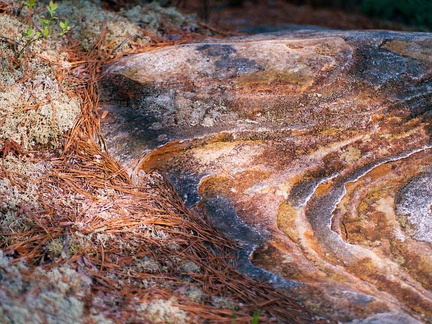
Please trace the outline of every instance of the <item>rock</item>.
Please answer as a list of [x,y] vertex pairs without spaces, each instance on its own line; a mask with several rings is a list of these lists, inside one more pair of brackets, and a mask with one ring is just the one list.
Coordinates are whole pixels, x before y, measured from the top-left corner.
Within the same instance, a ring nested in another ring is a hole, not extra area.
[[250,276],[271,282],[275,287],[286,290],[313,312],[335,321],[359,323],[374,323],[381,320],[412,322],[432,320],[432,240],[428,231],[431,216],[432,46],[432,34],[371,31],[365,32],[311,31],[250,36],[168,47],[123,58],[107,67],[101,84],[103,107],[109,114],[101,122],[110,152],[136,176],[143,172],[159,171],[171,181],[188,207],[199,210],[216,227],[243,247],[238,260],[239,268]]

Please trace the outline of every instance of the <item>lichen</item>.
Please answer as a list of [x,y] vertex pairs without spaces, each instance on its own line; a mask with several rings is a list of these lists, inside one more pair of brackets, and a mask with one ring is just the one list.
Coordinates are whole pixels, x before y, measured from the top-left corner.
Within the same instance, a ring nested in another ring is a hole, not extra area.
[[[58,140],[61,135],[71,128],[80,111],[78,98],[71,98],[61,87],[57,81],[51,64],[41,58],[45,52],[41,48],[33,53],[42,56],[26,57],[26,64],[20,64],[15,67],[11,62],[17,59],[17,50],[4,43],[0,43],[0,49],[2,56],[0,63],[0,86],[3,90],[0,94],[0,141],[10,139],[19,143],[25,148],[30,148],[38,144],[58,146]],[[0,37],[9,38],[11,42],[20,42],[16,29],[25,27],[12,18],[0,15],[0,25],[5,26],[0,32]],[[60,66],[62,62],[60,53],[56,56],[56,61]],[[8,29],[14,30],[10,35],[7,31]],[[49,43],[43,45],[50,47]],[[34,44],[33,49],[38,45]]]
[[162,7],[156,2],[143,6],[137,6],[127,9],[122,9],[121,12],[125,17],[139,26],[157,33],[163,31],[164,26],[163,22],[174,25],[186,27],[190,30],[194,30],[198,29],[198,25],[195,22],[195,18],[191,16],[185,16],[180,13],[173,7],[167,8]]
[[4,256],[2,251],[0,251],[0,318],[7,323],[66,323],[84,323],[84,303],[81,299],[90,291],[90,286],[91,282],[89,278],[68,267],[54,268],[48,271],[38,268],[29,273],[30,269],[22,263],[15,265],[11,265],[8,258]]
[[64,68],[69,66],[66,53],[60,50],[61,44],[45,39],[34,42],[30,45],[25,46],[26,39],[22,35],[31,25],[20,20],[16,17],[7,15],[0,15],[0,22],[1,28],[0,35],[4,41],[0,42],[0,51],[3,55],[0,59],[0,86],[3,90],[0,94],[0,140],[12,139],[19,143],[25,148],[30,148],[38,144],[48,145],[56,147],[59,143],[58,138],[73,126],[75,120],[80,112],[79,99],[70,96],[66,91],[68,87],[59,83],[54,72],[55,68]]
[[212,305],[213,305],[218,308],[227,309],[234,309],[236,305],[236,304],[231,298],[227,297],[212,296],[211,299]]
[[157,324],[158,323],[189,323],[189,318],[186,312],[182,310],[177,306],[175,306],[176,300],[172,298],[168,300],[156,299],[150,303],[146,304],[141,304],[137,306],[138,319],[141,320],[146,321]]
[[55,257],[59,257],[61,254],[64,247],[64,243],[62,239],[61,238],[57,238],[52,240],[48,243],[47,248],[48,252],[52,254]]
[[187,261],[183,263],[179,266],[179,268],[180,270],[187,273],[197,273],[200,271],[200,267],[195,263],[191,261]]
[[50,170],[52,166],[49,162],[32,162],[21,159],[10,154],[1,160],[4,171],[11,173],[23,180],[19,182],[11,181],[8,177],[0,178],[0,232],[7,233],[21,232],[30,228],[32,224],[27,215],[30,211],[36,209],[39,205],[38,201],[39,195],[39,184],[36,180]]
[[208,296],[207,294],[202,291],[203,290],[199,288],[194,286],[191,286],[185,293],[186,297],[192,301],[198,303],[202,303]]
[[159,262],[154,259],[150,257],[145,256],[142,258],[135,258],[135,265],[139,271],[145,272],[148,273],[158,273],[162,272],[163,268]]

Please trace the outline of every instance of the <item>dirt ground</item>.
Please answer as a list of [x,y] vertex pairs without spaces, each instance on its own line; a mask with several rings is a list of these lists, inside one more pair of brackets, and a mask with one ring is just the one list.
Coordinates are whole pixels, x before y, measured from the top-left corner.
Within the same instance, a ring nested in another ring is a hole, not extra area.
[[323,27],[327,28],[349,30],[350,29],[379,29],[410,30],[409,27],[386,21],[370,18],[354,9],[352,11],[336,9],[313,7],[309,5],[296,5],[291,2],[284,0],[265,0],[245,1],[243,6],[235,7],[224,5],[222,1],[210,1],[206,11],[202,0],[183,0],[179,5],[179,9],[186,13],[197,13],[203,18],[212,26],[223,30],[240,32],[245,31],[249,31],[251,27],[261,26],[277,26],[294,24],[297,25],[310,25]]

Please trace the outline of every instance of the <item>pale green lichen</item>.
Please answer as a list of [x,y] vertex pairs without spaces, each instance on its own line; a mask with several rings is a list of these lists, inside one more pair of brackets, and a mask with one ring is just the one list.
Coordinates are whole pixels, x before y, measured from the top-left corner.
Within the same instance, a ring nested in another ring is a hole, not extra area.
[[23,188],[12,184],[9,179],[3,177],[0,181],[0,208],[7,211],[14,210],[18,210],[21,206],[25,206],[27,209],[31,209],[37,206],[38,191],[36,186],[30,185]]
[[177,323],[186,323],[190,322],[189,318],[186,312],[182,310],[177,306],[175,306],[176,300],[173,298],[168,300],[156,299],[151,302],[152,303],[138,305],[137,308],[138,319],[143,321],[147,321],[155,324],[162,323],[172,324]]
[[[18,233],[23,232],[30,229],[32,224],[31,222],[28,222],[26,215],[19,215],[16,210],[0,209],[0,229],[2,233]],[[1,181],[0,184],[1,187]]]
[[197,273],[201,270],[199,266],[195,263],[191,261],[187,261],[185,262],[180,264],[179,269],[180,270],[187,273]]
[[100,324],[114,324],[114,321],[105,317],[101,314],[97,314],[95,315],[91,315],[90,317],[90,321],[91,323]]
[[30,148],[38,144],[48,145],[56,147],[60,136],[71,128],[80,111],[79,100],[70,96],[59,84],[54,73],[54,68],[64,68],[68,66],[66,53],[59,50],[60,45],[47,39],[39,40],[26,47],[24,45],[26,41],[22,35],[24,31],[31,27],[31,23],[25,24],[16,17],[5,15],[0,15],[0,36],[4,41],[0,41],[0,51],[2,55],[0,59],[0,104],[0,140],[11,139],[19,143],[25,148]]
[[158,273],[163,272],[167,270],[164,266],[163,268],[160,263],[154,259],[150,257],[145,256],[141,258],[135,258],[135,267],[136,267],[138,271],[148,273]]
[[[57,11],[59,16],[68,17],[73,27],[71,31],[69,32],[74,39],[79,39],[83,50],[88,51],[92,49],[96,39],[105,31],[106,42],[109,48],[114,49],[119,52],[130,48],[130,43],[139,46],[149,43],[151,39],[145,36],[142,29],[132,23],[125,18],[117,14],[102,9],[100,1],[78,0],[80,1],[67,1],[59,2],[59,7]],[[105,45],[102,49],[108,50]]]
[[136,227],[135,231],[145,235],[147,237],[156,240],[162,241],[166,241],[168,242],[170,238],[170,235],[161,229],[158,229],[152,226],[143,224],[145,225],[140,225]]
[[41,73],[30,80],[13,85],[9,91],[0,93],[0,115],[2,118],[2,126],[0,130],[0,139],[12,139],[19,143],[25,148],[30,148],[38,144],[57,146],[59,137],[71,128],[80,111],[79,102],[76,98],[71,98],[60,90],[57,82],[48,67],[41,63],[39,68],[35,68],[34,73]]
[[64,247],[64,243],[62,239],[60,238],[55,238],[48,243],[47,248],[48,252],[53,256],[56,257],[56,258],[61,256]]
[[193,286],[192,286],[185,292],[185,296],[192,301],[198,303],[202,303],[208,296],[207,294],[203,292],[200,288]]
[[[7,259],[0,250],[0,317],[4,323],[46,323],[50,324],[65,323],[89,323],[93,321],[85,320],[84,313],[84,303],[80,300],[86,296],[90,291],[91,280],[87,277],[68,267],[54,268],[48,271],[37,268],[29,274],[29,269],[23,264],[11,265]],[[96,318],[101,318],[101,314]]]
[[148,30],[151,30],[157,33],[163,30],[163,21],[170,24],[178,26],[188,26],[188,29],[198,29],[198,26],[195,22],[195,18],[182,15],[174,7],[167,8],[161,7],[156,1],[146,6],[137,6],[127,9],[122,9],[121,12],[125,17],[139,26]]
[[225,309],[235,309],[235,308],[238,304],[234,302],[231,298],[227,297],[212,296],[211,299],[211,301],[212,305],[218,308]]
[[[59,137],[73,126],[75,120],[80,112],[79,102],[77,98],[71,98],[59,85],[53,72],[53,66],[41,57],[46,53],[41,48],[33,54],[39,53],[40,56],[28,57],[25,64],[19,64],[15,67],[12,62],[16,56],[16,49],[2,42],[0,48],[2,55],[0,62],[0,87],[4,91],[0,91],[0,140],[11,139],[19,143],[26,149],[38,144],[57,146]],[[11,34],[7,34],[8,27],[13,30],[20,28],[26,28],[11,18],[7,19],[0,15],[0,24],[9,24],[0,30],[0,36],[10,38],[12,42],[19,41],[16,31]],[[60,52],[55,59],[59,66],[63,65]]]
[[19,176],[22,180],[20,183],[16,183],[7,178],[0,178],[0,231],[8,233],[13,232],[20,232],[26,230],[32,224],[27,220],[26,216],[29,211],[35,209],[39,206],[37,201],[39,196],[39,184],[36,179],[47,173],[53,167],[50,163],[42,161],[37,163],[23,160],[10,154],[1,160],[5,171]]

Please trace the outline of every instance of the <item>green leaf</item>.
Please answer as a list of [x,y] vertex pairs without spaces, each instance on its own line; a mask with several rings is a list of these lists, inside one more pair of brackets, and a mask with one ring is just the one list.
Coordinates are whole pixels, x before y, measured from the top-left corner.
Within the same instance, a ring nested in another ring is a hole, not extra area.
[[32,9],[34,6],[37,0],[27,0],[29,1],[25,1],[22,3],[30,9]]
[[58,7],[58,4],[53,2],[52,0],[49,3],[48,7],[47,5],[47,10],[48,10],[51,16],[52,17],[53,17],[55,12]]
[[65,34],[72,29],[72,26],[69,25],[69,21],[67,18],[65,21],[61,21],[59,22],[59,26],[60,26],[62,30],[60,34],[63,35]]
[[31,28],[30,28],[25,32],[25,36],[29,38],[32,38],[34,36],[35,32],[35,30]]
[[60,21],[59,24],[62,30],[63,30],[67,29],[69,22],[69,20],[67,19],[64,21]]
[[44,26],[42,31],[42,35],[45,39],[46,38],[50,35],[50,31],[48,26]]
[[43,27],[49,26],[51,22],[51,19],[49,18],[41,17],[40,20],[41,24],[42,22]]

